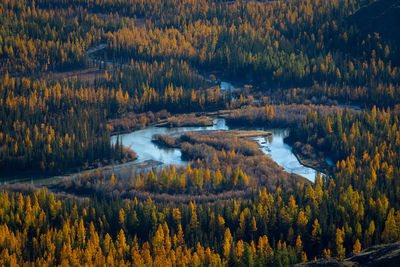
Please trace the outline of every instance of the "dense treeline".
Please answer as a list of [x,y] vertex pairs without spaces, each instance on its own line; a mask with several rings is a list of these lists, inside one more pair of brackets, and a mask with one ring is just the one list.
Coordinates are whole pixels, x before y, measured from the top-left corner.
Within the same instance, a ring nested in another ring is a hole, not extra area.
[[[21,170],[28,169],[44,172],[60,172],[77,167],[87,167],[95,162],[108,163],[110,159],[119,161],[130,153],[122,153],[122,146],[117,143],[115,149],[110,142],[110,134],[114,131],[133,129],[143,127],[159,118],[165,118],[169,112],[143,113],[145,111],[167,109],[177,112],[181,112],[189,110],[197,111],[230,106],[230,97],[220,95],[219,86],[211,90],[189,89],[196,82],[205,84],[204,79],[196,76],[185,67],[186,71],[180,72],[181,66],[165,68],[163,64],[148,65],[144,63],[135,65],[136,71],[141,70],[141,73],[128,74],[120,73],[120,81],[111,80],[111,76],[106,72],[104,78],[97,79],[93,85],[82,84],[79,80],[46,83],[35,79],[23,78],[12,78],[7,72],[2,78],[2,82],[0,86],[1,115],[0,134],[0,144],[3,148],[0,153],[0,170]],[[125,83],[129,90],[122,90],[121,83]],[[155,87],[151,87],[144,81],[151,82]],[[119,118],[115,117],[121,114],[129,114]],[[136,81],[130,81],[131,77],[136,77]],[[141,83],[141,87],[131,87]],[[155,84],[164,78],[164,82]],[[131,159],[135,156],[128,156],[127,159]],[[131,117],[129,112],[135,112]]]
[[226,122],[231,125],[267,127],[286,127],[296,125],[300,122],[306,119],[307,113],[311,110],[319,113],[323,116],[329,114],[342,110],[342,107],[317,105],[275,105],[265,104],[267,105],[258,107],[252,106],[244,106],[240,109],[236,109],[224,116],[226,118]]
[[[217,179],[212,181],[212,186],[217,189],[230,189],[235,186],[243,180],[242,184],[257,188],[260,186],[265,186],[271,189],[275,188],[278,181],[286,188],[290,188],[294,184],[305,181],[301,177],[294,174],[288,174],[270,158],[265,155],[254,141],[245,139],[246,133],[241,138],[240,133],[224,131],[214,131],[203,133],[199,132],[185,133],[175,140],[167,136],[155,136],[155,141],[163,145],[181,148],[183,158],[190,160],[197,166],[200,166],[214,171],[218,173],[228,174],[224,176],[232,177],[234,179]],[[243,171],[246,177],[241,180],[242,175],[237,171]],[[252,136],[260,136],[260,133],[256,134]],[[204,179],[201,178],[202,184]]]
[[0,33],[0,65],[1,69],[0,73],[3,74],[7,71],[13,75],[28,74],[37,74],[44,71],[50,71],[75,68],[85,66],[86,62],[86,50],[92,45],[98,43],[101,39],[104,30],[111,27],[107,26],[105,22],[96,17],[92,17],[76,10],[68,9],[54,9],[50,10],[42,9],[36,5],[34,0],[13,1],[2,1],[0,4],[0,23],[2,26]]
[[[179,1],[107,0],[3,0],[0,6],[0,175],[27,170],[49,174],[93,167],[116,161],[133,160],[136,154],[122,146],[119,137],[113,146],[109,139],[113,132],[133,130],[164,120],[173,124],[190,123],[193,117],[172,117],[171,113],[178,113],[236,108],[251,104],[226,115],[230,123],[270,126],[291,126],[289,141],[303,155],[329,156],[337,162],[329,177],[316,176],[315,184],[285,172],[259,149],[254,142],[228,132],[187,133],[179,137],[157,135],[154,140],[165,146],[178,147],[189,164],[185,167],[169,167],[138,172],[134,170],[114,176],[113,170],[89,172],[72,180],[67,180],[48,186],[55,194],[26,185],[5,185],[0,193],[0,265],[136,265],[140,266],[181,265],[249,266],[284,265],[321,257],[343,257],[375,244],[400,240],[400,114],[398,106],[400,93],[399,49],[377,34],[365,35],[347,19],[359,8],[373,0],[220,1],[204,0]],[[46,82],[41,78],[50,73],[89,67],[105,71],[104,77],[98,77],[90,84],[76,79]],[[200,75],[210,71],[255,84],[239,92],[234,100],[229,90],[224,92]],[[360,112],[309,105],[274,105],[274,103],[332,103],[336,101],[351,102],[368,107],[375,104],[380,107]],[[256,101],[252,95],[258,88],[260,98]]]
[[[112,88],[122,88],[125,94],[129,94],[132,99],[132,105],[128,105],[128,108],[138,111],[157,111],[163,109],[167,109],[172,112],[186,112],[208,110],[229,107],[231,99],[226,91],[223,95],[218,87],[213,87],[207,90],[204,90],[212,85],[204,80],[206,79],[201,76],[184,61],[175,61],[173,60],[148,63],[141,61],[135,61],[131,60],[130,64],[122,66],[116,73],[112,74],[107,73],[105,78],[96,80],[96,86],[102,86]],[[127,110],[120,110],[120,114]]]
[[[183,60],[203,70],[219,70],[232,77],[249,80],[270,86],[312,86],[316,82],[325,86],[317,86],[310,90],[310,94],[324,94],[337,99],[369,104],[372,100],[376,104],[392,105],[398,102],[397,95],[400,73],[397,47],[378,35],[364,35],[346,18],[370,0],[300,1],[286,2],[236,1],[230,4],[222,1],[117,1],[45,1],[7,1],[1,4],[3,28],[0,40],[0,56],[3,73],[6,69],[11,73],[35,73],[39,71],[68,69],[95,63],[86,56],[87,48],[103,42],[107,43],[105,50],[96,52],[100,58],[127,63],[133,58],[149,61],[175,59],[176,63]],[[145,25],[135,25],[135,17],[146,19]]]
[[[69,192],[73,194],[90,194],[95,193],[101,195],[108,195],[110,192],[123,198],[127,197],[131,198],[135,197],[146,200],[150,195],[155,196],[163,195],[167,198],[174,199],[177,201],[186,201],[191,198],[188,196],[200,196],[196,198],[205,202],[210,194],[223,197],[226,192],[232,192],[237,191],[242,194],[249,186],[250,178],[243,171],[238,168],[234,169],[228,168],[222,171],[218,168],[213,170],[203,166],[199,161],[193,168],[189,163],[185,169],[182,165],[177,167],[173,166],[157,169],[153,169],[149,171],[133,172],[129,175],[123,174],[109,174],[99,170],[92,173],[87,173],[72,181],[65,180],[53,186],[55,190]],[[254,178],[251,178],[253,188],[254,186]],[[179,194],[180,198],[174,198]]]
[[131,159],[135,157],[132,153],[123,153],[122,145],[117,144],[113,147],[110,143],[110,133],[106,128],[104,122],[107,115],[107,110],[112,110],[116,96],[115,91],[101,90],[96,91],[92,88],[85,88],[73,83],[57,83],[53,85],[48,85],[44,82],[24,78],[20,79],[10,78],[6,74],[0,86],[0,99],[1,103],[0,116],[0,144],[2,148],[0,154],[0,168],[3,174],[7,171],[22,170],[30,170],[48,173],[55,173],[77,167],[87,167],[95,162],[106,163],[111,159],[119,161],[124,158]]
[[322,84],[326,83],[336,91],[329,95],[340,99],[346,99],[348,90],[340,88],[344,84],[349,86],[353,100],[363,102],[385,100],[388,96],[392,96],[388,104],[394,104],[395,95],[392,88],[396,88],[399,81],[398,55],[395,46],[383,40],[378,34],[365,36],[360,33],[355,25],[350,25],[345,18],[367,1],[347,1],[296,1],[289,3],[277,1],[267,3],[255,1],[237,1],[230,5],[223,2],[201,1],[186,2],[172,1],[153,7],[156,11],[149,17],[153,20],[141,28],[132,26],[124,27],[107,36],[107,54],[113,58],[132,57],[148,60],[176,58],[188,60],[200,68],[224,71],[228,75],[252,80],[256,82],[267,82],[267,86],[276,85],[312,85],[315,81]]
[[[204,203],[199,205],[196,213],[201,230],[195,241],[184,234],[189,246],[198,248],[197,241],[203,246],[211,246],[220,256],[222,260],[227,258],[223,251],[226,234],[222,240],[222,230],[218,239],[210,236],[215,234],[209,224],[213,217],[211,212],[222,217],[236,245],[244,241],[244,246],[252,247],[252,240],[257,248],[258,237],[266,235],[270,243],[271,249],[270,256],[266,258],[268,264],[278,264],[276,257],[285,246],[294,254],[284,255],[282,265],[308,258],[337,256],[341,258],[351,253],[378,243],[400,240],[399,228],[400,224],[399,197],[400,188],[398,176],[399,171],[398,152],[399,140],[398,118],[399,114],[397,110],[378,110],[374,107],[371,111],[357,112],[346,110],[329,114],[312,110],[307,113],[305,122],[291,130],[291,138],[295,137],[299,140],[340,159],[331,177],[317,177],[315,184],[292,185],[293,190],[283,191],[279,185],[272,191],[260,191],[259,195],[236,204],[229,202]],[[221,157],[217,160],[202,158],[202,151],[206,155],[213,155],[205,145],[222,149],[231,146],[232,142],[216,141],[217,134],[212,137],[198,133],[189,133],[181,138],[189,143],[194,141],[203,142],[202,148],[195,151],[193,159],[200,158],[195,164],[213,161],[212,166],[218,166],[222,169],[225,164]],[[170,193],[164,185],[168,179],[160,179],[154,185],[164,189],[158,192]],[[232,264],[243,259],[235,256],[235,249],[226,261]],[[189,225],[194,221],[193,217],[183,217]],[[119,187],[114,187],[108,194],[115,194]],[[152,173],[141,174],[141,178],[147,176],[154,177]],[[249,167],[244,166],[242,170],[248,174]],[[140,190],[153,190],[148,187],[142,186]],[[163,176],[162,172],[172,174],[171,170],[161,172],[159,177]],[[257,262],[258,257],[252,254],[253,260]],[[193,171],[190,166],[184,172]],[[121,196],[131,198],[130,193]],[[161,207],[166,199],[156,206]],[[177,145],[177,141],[172,140],[173,145]],[[177,201],[174,205],[183,206]],[[248,177],[261,177],[257,175]]]
[[310,111],[307,115],[307,118],[301,126],[291,130],[291,139],[299,140],[329,154],[335,158],[341,159],[337,163],[335,177],[335,182],[338,186],[342,186],[346,187],[352,185],[354,189],[358,190],[363,193],[366,200],[373,196],[385,196],[388,200],[395,208],[399,208],[400,199],[399,168],[400,164],[399,159],[400,144],[399,113],[397,109],[393,111],[389,109],[385,110],[380,110],[373,107],[372,112],[355,113],[347,111],[343,112],[339,112],[328,116],[323,116],[317,112]]
[[150,199],[143,201],[100,200],[93,196],[91,200],[82,201],[70,200],[57,200],[45,190],[26,196],[1,193],[1,223],[2,235],[0,246],[3,263],[13,262],[22,263],[28,261],[38,264],[70,264],[74,263],[84,265],[97,262],[121,264],[157,265],[161,262],[184,263],[189,264],[193,261],[207,265],[214,263],[225,265],[242,264],[252,266],[261,266],[266,264],[285,265],[316,257],[341,257],[376,243],[399,240],[400,212],[393,209],[385,195],[373,196],[366,200],[363,193],[358,191],[351,186],[343,187],[335,184],[334,180],[326,181],[317,176],[315,185],[302,185],[294,191],[282,191],[279,186],[273,194],[263,189],[249,200],[196,204],[192,202],[188,204],[156,203]]
[[[132,201],[125,203],[118,201],[95,201],[83,202],[55,200],[53,194],[47,195],[45,190],[25,197],[1,192],[1,234],[0,244],[2,264],[21,264],[30,262],[36,265],[50,264],[79,265],[105,264],[123,266],[133,264],[137,266],[157,266],[161,264],[176,265],[197,265],[202,264],[219,266],[236,262],[250,265],[255,262],[261,265],[274,262],[287,264],[296,261],[297,250],[282,243],[274,254],[267,236],[262,236],[250,245],[242,240],[236,241],[235,234],[245,238],[248,218],[250,221],[249,228],[253,236],[258,231],[255,219],[247,210],[241,211],[240,205],[235,202],[228,203],[231,209],[228,213],[231,218],[225,217],[217,205],[208,211],[193,203],[174,208],[156,205],[150,199],[145,202]],[[201,232],[204,227],[209,228],[210,245],[203,245]],[[237,234],[229,230],[229,225],[235,222],[241,222]],[[211,247],[214,239],[219,248],[215,250]]]
[[325,82],[322,86],[317,83],[309,90],[302,90],[304,95],[308,98],[332,98],[344,103],[353,103],[358,104],[365,105],[371,108],[374,105],[382,107],[394,106],[398,104],[400,100],[398,97],[400,94],[400,86],[398,83],[394,84],[386,84],[382,82],[373,81],[370,86],[359,86],[355,87],[345,86],[328,86]]
[[[110,194],[124,198],[131,198],[136,197],[141,200],[146,199],[150,196],[154,199],[164,199],[168,201],[183,202],[187,201],[194,197],[199,201],[205,201],[216,199],[227,199],[231,196],[239,195],[248,198],[262,186],[271,190],[275,189],[278,184],[286,190],[292,190],[292,186],[307,182],[306,179],[294,174],[287,173],[260,150],[254,141],[245,139],[236,132],[216,132],[204,133],[186,133],[175,139],[165,135],[155,135],[153,141],[163,146],[180,148],[182,152],[182,157],[188,161],[186,168],[179,166],[164,167],[160,169],[144,170],[134,168],[126,172],[115,173],[107,170],[98,170],[94,172],[84,174],[73,180],[66,180],[54,185],[53,189],[79,195],[93,194],[106,196]],[[251,136],[259,136],[261,132],[255,132]],[[241,134],[249,134],[245,132]]]
[[[1,2],[0,63],[4,81],[6,76],[36,75],[40,72],[63,70],[90,65],[98,65],[101,57],[107,64],[107,58],[124,63],[113,67],[104,78],[97,79],[93,86],[82,85],[77,82],[73,91],[86,91],[99,96],[100,102],[107,101],[105,108],[92,103],[91,111],[72,105],[74,113],[68,113],[66,106],[70,98],[62,95],[49,110],[58,116],[44,115],[45,109],[34,118],[22,114],[29,97],[31,106],[42,106],[44,101],[39,98],[42,90],[38,90],[38,97],[34,93],[38,83],[31,79],[19,80],[18,84],[32,84],[36,86],[9,87],[2,95],[4,105],[2,121],[8,122],[1,124],[5,148],[2,152],[11,170],[20,162],[24,168],[48,169],[59,163],[54,169],[62,170],[68,166],[81,165],[101,159],[112,158],[110,145],[106,148],[109,131],[103,131],[106,120],[127,112],[139,113],[166,109],[171,112],[183,112],[232,107],[229,91],[223,94],[218,89],[204,90],[209,84],[199,75],[194,67],[206,70],[223,70],[229,75],[243,78],[243,74],[254,81],[285,85],[295,82],[300,85],[315,84],[308,92],[317,95],[324,95],[346,101],[379,102],[387,106],[397,102],[397,97],[399,70],[396,66],[396,49],[378,36],[361,36],[355,27],[346,23],[345,17],[367,1],[346,0],[340,1],[296,1],[292,3],[271,2],[267,3],[257,1],[228,3],[215,1],[119,1],[10,1]],[[46,136],[53,130],[60,137],[48,138],[48,142],[35,142],[36,149],[23,139],[35,132],[35,124],[38,129],[46,128]],[[105,51],[98,51],[89,57],[86,50],[101,43],[106,43]],[[141,121],[127,129],[146,125],[151,119],[142,116]],[[148,19],[143,27],[135,26],[135,17]],[[70,136],[73,140],[74,150],[63,149]],[[78,132],[86,132],[92,138],[80,139]],[[233,106],[239,106],[245,102],[242,96]],[[15,105],[16,98],[24,102],[24,106]],[[8,88],[8,82],[4,82],[2,88]],[[96,141],[103,145],[88,145]],[[55,121],[49,124],[49,117],[53,117]],[[14,111],[9,113],[10,104]],[[66,153],[62,156],[49,155]]]
[[111,147],[110,134],[115,131],[123,131],[141,128],[161,118],[166,118],[169,113],[164,110],[156,113],[150,112],[165,109],[177,112],[224,108],[230,105],[230,97],[221,94],[218,86],[213,89],[200,90],[207,87],[208,83],[184,62],[155,62],[151,64],[132,61],[130,66],[124,66],[119,70],[114,70],[110,73],[106,72],[104,78],[97,78],[93,84],[88,85],[77,80],[54,82],[46,82],[28,78],[12,78],[7,71],[3,77],[0,89],[1,109],[0,144],[3,148],[0,153],[0,169],[4,171],[23,170],[32,170],[47,173],[58,173],[75,168],[86,167],[99,163],[108,163],[112,160],[133,159],[134,155],[129,156],[129,153],[121,153],[122,148]]

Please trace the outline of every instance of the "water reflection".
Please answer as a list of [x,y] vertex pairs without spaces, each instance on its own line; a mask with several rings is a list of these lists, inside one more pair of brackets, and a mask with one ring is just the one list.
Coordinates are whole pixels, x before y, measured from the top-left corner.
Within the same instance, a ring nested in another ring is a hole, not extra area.
[[232,92],[236,87],[231,84],[231,83],[223,81],[221,81],[220,86],[221,93],[222,92],[231,90]]
[[300,175],[314,182],[317,171],[311,168],[302,165],[293,153],[291,147],[282,140],[289,134],[288,130],[282,129],[268,129],[268,131],[272,132],[271,136],[265,138],[261,137],[255,139],[260,146],[261,150],[273,159],[277,164],[281,166],[289,173],[295,173]]
[[[126,146],[130,146],[137,154],[138,158],[138,162],[142,162],[146,160],[154,160],[159,161],[167,165],[175,164],[176,165],[183,165],[188,163],[181,159],[181,153],[180,149],[174,148],[167,148],[161,147],[151,141],[154,134],[173,134],[182,133],[190,131],[215,130],[229,130],[224,120],[216,120],[213,126],[199,127],[178,127],[174,128],[158,127],[150,127],[145,129],[122,135],[122,143]],[[112,136],[111,142],[115,144],[117,136]]]
[[[218,119],[213,126],[201,127],[179,127],[175,128],[155,127],[150,127],[145,129],[122,135],[122,143],[126,146],[130,146],[137,154],[138,158],[138,162],[142,162],[146,160],[154,160],[159,161],[166,165],[174,164],[177,165],[183,165],[187,164],[187,161],[181,159],[181,149],[160,147],[152,142],[152,136],[156,134],[179,134],[190,131],[219,130],[229,130],[229,128],[226,124],[224,119]],[[291,147],[283,142],[284,137],[287,137],[288,131],[284,129],[266,129],[272,132],[272,135],[265,138],[263,137],[255,138],[263,151],[288,172],[298,174],[312,181],[314,181],[317,172],[313,169],[305,166],[301,164],[292,152]],[[111,142],[115,144],[117,136],[113,136]]]
[[[226,124],[224,119],[214,119],[214,126],[200,127],[179,127],[175,128],[157,127],[151,127],[141,130],[121,135],[122,139],[122,143],[126,146],[130,147],[138,154],[138,163],[148,160],[152,160],[159,161],[166,165],[186,165],[187,161],[181,159],[181,149],[160,147],[152,142],[152,136],[156,134],[179,134],[190,131],[217,130],[230,130]],[[288,135],[288,131],[284,129],[247,129],[250,130],[266,130],[272,132],[272,136],[255,138],[260,146],[261,150],[269,156],[289,173],[295,173],[303,176],[312,181],[314,181],[316,173],[314,169],[301,165],[293,153],[291,147],[283,142],[284,137]],[[51,177],[43,177],[42,179],[22,178],[9,179],[1,181],[1,183],[30,182],[33,184],[44,184],[61,179],[69,177],[74,177],[83,172],[79,172],[72,175],[63,175]],[[118,136],[113,136],[110,141],[115,144]],[[333,165],[333,161],[329,162]]]

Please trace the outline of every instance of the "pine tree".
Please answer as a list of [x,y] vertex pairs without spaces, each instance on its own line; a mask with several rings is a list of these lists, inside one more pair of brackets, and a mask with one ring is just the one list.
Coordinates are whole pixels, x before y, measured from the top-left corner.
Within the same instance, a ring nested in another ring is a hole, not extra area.
[[357,239],[354,244],[353,249],[353,253],[356,254],[360,252],[361,250],[361,244],[359,240],[360,239]]

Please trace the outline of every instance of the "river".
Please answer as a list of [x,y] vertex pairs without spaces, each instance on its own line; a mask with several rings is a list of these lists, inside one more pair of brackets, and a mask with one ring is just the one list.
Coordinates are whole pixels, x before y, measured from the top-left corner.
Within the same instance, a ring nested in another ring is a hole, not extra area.
[[[130,133],[120,135],[124,146],[130,146],[137,154],[139,163],[148,160],[160,161],[165,165],[185,165],[189,162],[181,159],[181,152],[179,148],[163,148],[152,142],[153,135],[158,134],[173,134],[182,133],[190,131],[219,130],[230,130],[231,128],[226,124],[224,119],[214,119],[214,126],[200,127],[178,127],[174,128],[160,127],[151,127]],[[284,168],[287,172],[298,174],[314,182],[317,171],[301,164],[293,153],[291,147],[282,140],[288,135],[288,130],[284,129],[263,129],[257,128],[256,130],[270,131],[272,135],[266,138],[262,137],[254,138],[255,141],[260,145],[260,149],[267,155],[271,157],[276,163]],[[111,142],[115,144],[118,137],[113,135]],[[246,129],[250,131],[255,129]]]
[[[137,153],[138,159],[135,161],[122,164],[116,164],[110,167],[115,171],[121,170],[125,171],[133,167],[137,168],[139,164],[145,162],[143,166],[147,166],[149,161],[154,161],[153,167],[157,167],[174,164],[177,165],[185,165],[189,162],[181,159],[181,150],[178,148],[169,148],[161,147],[151,141],[154,134],[177,134],[192,131],[205,131],[239,129],[237,128],[230,128],[226,123],[224,119],[214,119],[214,126],[198,127],[178,127],[172,128],[151,126],[144,129],[120,135],[123,144],[130,147]],[[261,150],[289,173],[296,173],[314,182],[317,171],[301,164],[293,153],[291,147],[283,141],[288,134],[288,129],[250,128],[245,128],[241,127],[240,130],[260,130],[272,132],[272,135],[265,138],[261,137],[253,138],[259,145]],[[0,185],[6,183],[31,183],[37,185],[44,185],[67,178],[74,178],[87,172],[91,172],[93,170],[88,170],[75,173],[49,177],[25,177],[27,178],[19,177],[4,179],[0,182]],[[111,142],[115,144],[118,136],[111,136]],[[156,164],[161,161],[162,165]]]
[[[215,119],[213,126],[201,127],[180,127],[172,128],[151,126],[144,129],[121,135],[124,146],[130,147],[136,152],[138,159],[133,164],[149,161],[155,161],[160,162],[164,165],[185,165],[189,162],[182,160],[180,148],[163,148],[153,143],[151,138],[156,134],[171,134],[182,133],[190,131],[219,130],[231,130],[226,124],[224,119]],[[261,150],[289,173],[296,173],[314,182],[317,171],[301,164],[293,153],[291,147],[282,141],[288,134],[288,130],[284,129],[240,128],[243,130],[261,130],[273,132],[271,136],[267,138],[261,137],[253,139],[259,144]],[[56,176],[52,177],[37,177],[34,179],[30,177],[23,178],[19,177],[3,179],[0,183],[9,183],[28,182],[39,185],[44,185],[65,178],[72,178],[76,177],[80,174],[91,171],[91,170],[76,173]],[[92,54],[105,48],[106,44],[101,44],[87,51],[87,57],[90,62],[103,62],[91,57]],[[220,81],[219,84],[222,92],[238,88],[233,83],[225,81]],[[130,168],[132,162],[129,163],[112,165],[112,169],[123,168]],[[111,142],[115,144],[117,136],[111,136]],[[109,64],[115,64],[112,62],[106,62]]]

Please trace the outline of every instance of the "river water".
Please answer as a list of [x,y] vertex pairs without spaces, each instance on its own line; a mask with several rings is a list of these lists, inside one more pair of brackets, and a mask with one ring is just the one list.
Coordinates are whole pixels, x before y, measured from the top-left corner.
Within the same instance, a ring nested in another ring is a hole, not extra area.
[[[230,128],[226,124],[224,119],[214,119],[214,126],[200,127],[178,127],[174,128],[158,127],[149,127],[145,129],[121,135],[123,145],[130,147],[138,155],[138,162],[149,160],[161,161],[165,165],[169,165],[173,164],[178,165],[186,165],[187,161],[182,160],[180,148],[167,148],[161,147],[152,142],[152,136],[156,134],[173,134],[182,133],[190,131],[219,130],[229,130]],[[284,168],[287,172],[298,174],[314,182],[317,171],[301,164],[293,153],[291,147],[282,140],[288,135],[288,130],[284,129],[258,129],[256,130],[263,130],[272,132],[272,135],[266,138],[262,137],[256,138],[253,139],[260,145],[261,150],[273,159],[276,163]],[[111,142],[115,144],[118,137],[113,135]]]
[[[142,162],[148,160],[152,160],[159,161],[166,165],[172,165],[170,164],[181,165],[187,164],[187,161],[181,160],[181,151],[177,148],[163,148],[152,142],[153,135],[160,134],[171,134],[182,133],[190,131],[211,130],[229,130],[224,120],[215,120],[213,126],[201,127],[177,127],[173,128],[161,127],[148,127],[144,129],[121,135],[123,145],[132,149],[137,154],[138,158],[137,162]],[[111,143],[115,144],[118,136],[111,136]]]
[[[164,165],[185,165],[189,162],[182,160],[180,148],[169,148],[161,147],[151,141],[154,134],[171,134],[182,133],[190,131],[219,130],[230,130],[231,128],[227,126],[224,119],[215,119],[213,126],[201,127],[178,127],[174,128],[160,127],[150,127],[130,133],[120,135],[123,145],[130,148],[135,151],[138,157],[136,163],[152,160],[160,162]],[[298,174],[314,182],[317,171],[301,164],[293,153],[291,147],[282,140],[288,135],[288,129],[283,129],[241,128],[241,130],[260,130],[272,132],[272,135],[266,138],[263,137],[253,138],[259,145],[261,150],[267,155],[271,157],[276,163],[284,168],[286,172]],[[49,183],[64,178],[78,176],[79,172],[71,175],[63,175],[51,177],[44,177],[40,179],[25,178],[16,178],[6,179],[0,182],[1,183],[29,182],[40,185]],[[91,57],[92,54],[105,48],[105,43],[88,50],[87,55],[90,62],[97,62],[98,60]],[[238,88],[233,83],[225,81],[220,81],[219,84],[222,92]],[[118,136],[111,136],[111,143],[115,144]],[[110,65],[115,63],[108,62]]]
[[276,163],[284,168],[287,172],[291,173],[295,173],[304,177],[311,181],[315,181],[315,177],[318,172],[312,168],[302,165],[294,154],[293,155],[292,148],[288,144],[284,143],[284,139],[289,133],[289,131],[285,129],[268,129],[266,130],[272,132],[272,136],[267,138],[262,137],[254,138],[260,146],[262,151],[273,159]]
[[[160,162],[164,165],[185,165],[189,162],[181,159],[181,150],[178,148],[169,148],[161,147],[151,141],[154,134],[177,134],[192,131],[200,131],[209,130],[207,131],[237,129],[239,128],[230,128],[226,123],[224,119],[214,119],[214,126],[198,127],[180,127],[172,128],[151,126],[144,129],[116,136],[111,136],[111,143],[115,144],[117,139],[122,137],[122,143],[136,152],[138,159],[133,163],[139,163],[151,160]],[[261,150],[267,155],[271,157],[276,163],[284,168],[286,172],[298,174],[314,182],[317,171],[301,164],[293,153],[291,147],[282,140],[289,134],[287,129],[251,128],[245,128],[241,127],[240,130],[258,130],[269,131],[273,135],[266,137],[261,137],[253,138],[259,145]],[[30,177],[24,178],[12,178],[1,181],[0,184],[7,183],[23,183],[28,182],[39,185],[44,185],[65,178],[72,178],[76,177],[85,171],[77,173],[50,177],[34,178]],[[129,165],[129,163],[112,166],[115,168],[125,165]]]
[[[121,135],[123,145],[132,148],[136,153],[138,157],[137,162],[143,162],[147,160],[153,160],[161,162],[165,165],[186,165],[187,161],[182,160],[180,148],[163,148],[153,143],[151,138],[156,134],[166,134],[183,133],[189,131],[218,130],[230,130],[223,119],[215,120],[214,125],[205,127],[178,127],[174,128],[158,127],[150,127],[130,133]],[[298,174],[314,182],[317,171],[301,164],[293,153],[291,147],[282,141],[288,134],[287,129],[258,129],[272,132],[272,136],[267,138],[259,137],[254,140],[260,145],[260,149],[269,156],[279,165],[283,167],[287,172]],[[220,87],[222,92],[238,88],[230,82],[224,81],[220,81]],[[88,58],[94,62],[97,60],[91,58],[90,55],[106,47],[104,43],[87,52]],[[110,141],[115,144],[118,136],[113,136]]]

